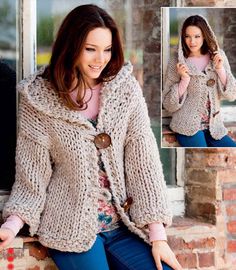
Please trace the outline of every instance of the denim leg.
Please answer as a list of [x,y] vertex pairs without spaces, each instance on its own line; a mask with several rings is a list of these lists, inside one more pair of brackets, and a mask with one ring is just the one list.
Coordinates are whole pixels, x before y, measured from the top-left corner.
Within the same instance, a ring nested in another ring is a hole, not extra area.
[[[129,231],[124,225],[122,227],[116,230],[102,234],[105,240],[105,248],[110,269],[111,270],[157,270],[152,254],[151,250],[151,246],[146,243],[140,238],[134,234]],[[163,270],[172,270],[169,266],[162,262]]]
[[176,136],[177,140],[182,147],[207,147],[207,144],[204,133],[202,130],[199,130],[197,133],[191,136],[188,136],[180,134],[177,133]]
[[222,139],[218,140],[213,139],[209,131],[206,131],[205,135],[208,145],[212,147],[236,147],[236,142],[235,142],[227,135],[225,135]]
[[71,252],[63,252],[53,249],[49,249],[49,253],[59,270],[109,270],[109,269],[102,239],[98,236],[94,244],[90,250],[86,252],[79,253]]

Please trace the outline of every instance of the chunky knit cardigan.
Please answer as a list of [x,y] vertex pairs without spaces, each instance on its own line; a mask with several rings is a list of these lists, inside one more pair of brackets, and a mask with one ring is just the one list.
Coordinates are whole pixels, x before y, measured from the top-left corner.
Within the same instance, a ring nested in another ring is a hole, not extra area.
[[[226,71],[227,81],[225,87],[222,83],[214,68],[212,59],[205,69],[205,73],[198,71],[196,67],[187,59],[183,56],[182,45],[179,43],[179,50],[169,62],[165,78],[164,88],[162,98],[163,96],[163,105],[166,110],[172,113],[172,119],[169,127],[174,131],[183,135],[192,136],[200,129],[201,117],[204,112],[209,95],[211,105],[209,129],[212,137],[217,140],[218,140],[227,134],[227,130],[224,126],[221,116],[220,109],[220,99],[226,99],[232,101],[236,99],[236,81],[233,75],[232,75],[228,60],[225,54],[222,50],[219,51],[223,58],[223,65]],[[177,72],[176,65],[179,62],[188,66],[190,77],[190,82],[186,91],[180,99],[178,92],[178,86],[181,78]],[[209,80],[214,79],[214,85],[209,85]]]
[[[147,109],[139,84],[131,74],[132,66],[127,63],[113,80],[104,84],[101,90],[101,103],[96,130],[91,123],[77,111],[71,110],[66,107],[48,82],[40,76],[40,71],[19,84],[20,97],[19,116],[19,129],[16,153],[16,180],[9,199],[4,208],[3,212],[4,218],[15,213],[30,226],[31,235],[37,234],[41,243],[46,246],[60,250],[80,252],[88,250],[95,241],[97,229],[97,213],[99,192],[98,173],[99,169],[97,151],[94,142],[94,137],[98,134],[104,132],[110,135],[112,143],[109,147],[100,150],[103,163],[108,176],[116,208],[124,224],[132,231],[148,242],[148,234],[146,225],[155,221],[169,225],[171,224],[171,214],[167,203],[166,188],[155,138],[151,130]],[[128,214],[122,206],[128,197],[133,197],[133,202]]]

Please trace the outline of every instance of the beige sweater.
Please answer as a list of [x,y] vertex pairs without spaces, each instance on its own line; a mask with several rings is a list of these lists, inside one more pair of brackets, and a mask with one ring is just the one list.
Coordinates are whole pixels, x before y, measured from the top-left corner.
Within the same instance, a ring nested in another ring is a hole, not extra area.
[[[46,246],[64,251],[72,251],[79,252],[88,250],[95,241],[97,229],[97,214],[99,190],[98,175],[99,168],[98,163],[97,150],[93,141],[95,135],[106,131],[111,137],[112,145],[105,149],[100,150],[104,164],[110,183],[116,207],[123,221],[129,229],[148,242],[148,237],[145,225],[156,221],[169,225],[171,221],[171,214],[167,204],[166,188],[155,138],[151,130],[147,109],[139,84],[131,74],[133,67],[129,64],[124,66],[114,80],[104,83],[101,92],[101,105],[98,120],[97,129],[77,111],[70,110],[64,105],[48,82],[40,77],[40,72],[31,76],[20,84],[19,130],[16,154],[16,180],[9,199],[4,208],[3,214],[5,218],[10,215],[16,214],[29,224],[31,235],[37,234],[41,243]],[[123,205],[128,196],[133,198],[133,203],[128,214],[124,212]]]
[[[194,135],[200,129],[201,117],[204,112],[209,95],[211,105],[210,120],[209,128],[211,135],[214,139],[220,139],[227,134],[227,130],[224,126],[221,116],[220,109],[220,100],[225,99],[232,101],[236,99],[236,81],[233,75],[232,75],[228,60],[224,52],[220,49],[220,54],[222,55],[227,78],[226,86],[223,85],[213,66],[213,61],[210,61],[205,70],[205,73],[198,71],[197,69],[188,59],[184,58],[180,43],[178,52],[169,62],[165,78],[163,94],[163,105],[165,109],[172,113],[172,119],[170,125],[172,130],[178,133],[189,136]],[[181,79],[177,72],[176,65],[178,62],[186,64],[188,66],[190,74],[190,82],[186,91],[181,99],[179,99],[178,89],[178,85]],[[214,80],[214,85],[207,85],[210,79]]]

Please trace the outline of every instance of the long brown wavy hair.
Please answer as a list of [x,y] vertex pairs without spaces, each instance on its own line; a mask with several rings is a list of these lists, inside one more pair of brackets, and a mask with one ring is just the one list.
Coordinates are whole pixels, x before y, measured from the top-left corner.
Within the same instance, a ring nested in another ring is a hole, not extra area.
[[212,30],[206,20],[201,16],[197,15],[195,15],[188,17],[184,22],[182,28],[181,34],[181,38],[183,53],[185,58],[189,57],[190,51],[185,41],[186,29],[189,26],[195,26],[201,29],[203,36],[204,39],[203,44],[201,48],[201,53],[203,54],[210,53],[210,56],[214,56],[213,55],[218,49],[218,44],[215,36]]
[[[95,5],[90,4],[88,5],[81,5],[72,10],[65,18],[60,27],[52,49],[52,54],[51,59],[42,76],[51,82],[52,86],[62,99],[65,105],[71,109],[78,110],[83,110],[87,108],[87,101],[84,100],[85,92],[84,93],[85,82],[77,64],[80,55],[85,43],[88,33],[97,27],[110,29],[112,36],[111,59],[101,73],[96,83],[112,80],[115,77],[122,67],[124,63],[124,58],[120,35],[116,24],[109,14],[104,10]],[[73,102],[69,94],[72,91],[78,87],[77,102]],[[73,88],[73,82],[77,79],[77,85]]]

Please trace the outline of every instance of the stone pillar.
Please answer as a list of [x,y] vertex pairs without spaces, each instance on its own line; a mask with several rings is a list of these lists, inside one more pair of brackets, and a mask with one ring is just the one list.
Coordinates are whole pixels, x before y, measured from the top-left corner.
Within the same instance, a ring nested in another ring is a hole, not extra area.
[[168,6],[172,3],[168,0],[159,1],[145,0],[142,8],[144,12],[143,14],[144,44],[144,92],[145,98],[149,106],[149,114],[151,118],[159,122],[160,121],[161,107],[161,103],[160,95],[161,91],[160,87],[161,77],[161,11],[160,7]]
[[[218,253],[216,265],[218,270],[223,265],[236,265],[236,183],[236,149],[208,149],[204,150],[200,149],[187,149],[186,154],[186,215],[193,218],[214,224],[216,226],[217,232],[216,244]],[[236,269],[236,268],[228,268],[231,269]]]
[[227,1],[223,0],[182,0],[182,4],[185,6],[205,6],[209,7],[220,6],[224,6]]
[[236,75],[236,41],[235,43],[236,37],[236,8],[231,8],[233,9],[229,9],[225,10],[223,17],[224,33],[224,44],[225,52],[230,62],[231,69],[234,75],[235,73]]

